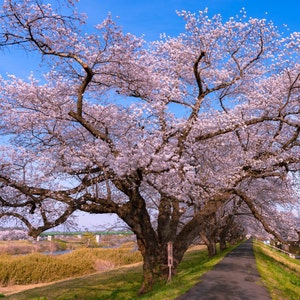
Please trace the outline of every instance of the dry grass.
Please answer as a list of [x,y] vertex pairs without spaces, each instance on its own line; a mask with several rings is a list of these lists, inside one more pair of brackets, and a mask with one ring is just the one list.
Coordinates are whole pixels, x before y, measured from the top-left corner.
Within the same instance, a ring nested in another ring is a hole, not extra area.
[[24,254],[35,252],[36,252],[40,249],[37,248],[37,245],[35,245],[27,241],[4,241],[6,242],[1,241],[0,244],[0,255],[3,254],[15,255]]
[[68,278],[72,278],[94,273],[105,270],[110,270],[116,266],[120,266],[140,262],[142,258],[139,252],[134,251],[130,248],[122,247],[124,248],[108,249],[102,249],[82,248],[66,254],[54,256],[37,253],[16,256],[6,255],[0,255],[0,283],[2,286],[35,284],[51,282]]

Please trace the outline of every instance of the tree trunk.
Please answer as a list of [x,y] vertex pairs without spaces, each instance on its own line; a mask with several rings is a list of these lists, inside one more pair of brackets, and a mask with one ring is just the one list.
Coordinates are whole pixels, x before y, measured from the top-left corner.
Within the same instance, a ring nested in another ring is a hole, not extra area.
[[232,225],[232,221],[229,220],[223,228],[222,227],[219,233],[220,245],[220,250],[222,251],[226,249],[227,247],[226,241],[228,237],[229,232]]
[[[120,207],[118,211],[119,217],[129,226],[136,236],[139,250],[143,257],[143,274],[142,283],[139,294],[144,294],[152,290],[154,284],[161,282],[167,282],[169,276],[168,257],[168,251],[167,243],[173,241],[173,260],[172,275],[174,275],[178,266],[182,259],[184,254],[193,241],[199,234],[201,228],[207,219],[211,219],[215,214],[209,209],[205,210],[205,214],[196,214],[193,219],[186,224],[178,231],[179,222],[182,212],[180,209],[179,202],[173,199],[169,199],[166,197],[162,197],[160,202],[157,228],[155,230],[152,225],[150,216],[147,210],[145,201],[138,191],[137,187],[126,190],[130,201]],[[209,251],[210,255],[216,255],[216,243],[212,239],[209,244]]]
[[207,247],[208,253],[209,256],[211,257],[216,255],[217,253],[217,249],[216,245],[215,238],[214,236],[211,236],[204,232],[201,232],[200,235],[201,238]]
[[226,249],[227,248],[226,239],[224,236],[220,236],[220,250],[222,251]]
[[143,257],[143,273],[142,284],[139,293],[140,295],[149,292],[153,287],[153,285],[159,282],[167,282],[168,274],[167,248],[167,245],[164,245],[164,247],[160,247],[157,245],[152,244],[152,248],[150,245],[146,246],[138,240],[139,249]]
[[209,241],[209,243],[207,245],[208,253],[210,257],[217,255],[217,251],[216,242],[214,241]]
[[131,201],[122,207],[119,212],[119,216],[127,223],[136,236],[139,251],[141,252],[143,259],[143,273],[142,284],[138,294],[144,294],[150,291],[155,283],[163,280],[167,282],[168,275],[167,238],[165,238],[166,233],[158,234],[153,227],[143,198],[139,193],[137,189],[136,190],[132,189],[130,195]]

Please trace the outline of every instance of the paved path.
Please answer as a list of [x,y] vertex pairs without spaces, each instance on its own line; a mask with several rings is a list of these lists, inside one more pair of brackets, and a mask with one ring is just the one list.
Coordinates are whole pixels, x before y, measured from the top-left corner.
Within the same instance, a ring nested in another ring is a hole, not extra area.
[[256,267],[252,241],[248,240],[236,248],[231,252],[219,263],[214,268],[214,269],[208,272],[201,277],[201,282],[196,285],[183,295],[177,298],[177,300],[251,300],[270,300],[271,297],[268,291],[263,285]]

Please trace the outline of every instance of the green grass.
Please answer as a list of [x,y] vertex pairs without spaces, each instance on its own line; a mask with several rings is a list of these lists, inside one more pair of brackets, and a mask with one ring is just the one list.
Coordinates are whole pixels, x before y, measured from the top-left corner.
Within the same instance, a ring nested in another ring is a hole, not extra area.
[[277,251],[261,243],[256,243],[254,248],[256,260],[259,272],[264,282],[269,290],[273,300],[300,300],[300,261],[289,257],[285,254]]
[[178,269],[177,275],[172,280],[170,284],[157,284],[151,293],[138,297],[137,294],[141,284],[142,272],[142,266],[124,267],[116,269],[106,272],[61,282],[47,286],[26,291],[6,297],[6,299],[15,300],[19,300],[23,299],[30,300],[36,299],[53,300],[69,300],[73,299],[96,300],[104,299],[121,300],[147,299],[160,300],[167,300],[174,299],[189,289],[194,285],[199,282],[200,276],[209,270],[223,258],[233,247],[232,247],[213,258],[209,258],[206,250],[194,250],[188,251]]

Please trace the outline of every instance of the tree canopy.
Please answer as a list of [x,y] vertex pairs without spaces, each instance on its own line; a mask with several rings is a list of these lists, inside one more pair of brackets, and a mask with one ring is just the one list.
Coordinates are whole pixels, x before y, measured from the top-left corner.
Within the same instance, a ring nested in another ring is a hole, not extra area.
[[176,37],[163,36],[159,41],[148,42],[131,34],[123,32],[110,15],[98,25],[93,33],[85,33],[80,30],[85,21],[84,16],[77,14],[72,0],[64,14],[51,5],[38,0],[15,1],[5,0],[1,14],[0,45],[1,49],[19,47],[25,51],[38,53],[42,60],[41,74],[33,74],[28,78],[19,78],[13,75],[0,77],[0,133],[5,142],[1,144],[0,179],[1,220],[18,219],[27,226],[31,235],[37,236],[42,232],[65,222],[77,210],[97,214],[115,213],[133,231],[144,259],[144,275],[141,293],[148,291],[158,278],[167,276],[167,243],[172,241],[174,249],[174,273],[184,253],[196,238],[200,236],[208,241],[228,235],[230,227],[245,232],[255,219],[269,233],[283,241],[297,229],[292,219],[280,218],[282,211],[289,212],[297,205],[297,177],[300,159],[299,146],[300,119],[299,90],[300,86],[299,33],[282,35],[270,21],[239,16],[225,21],[219,15],[209,17],[208,11],[201,11],[196,14],[184,11],[177,14],[185,20],[185,30]]

